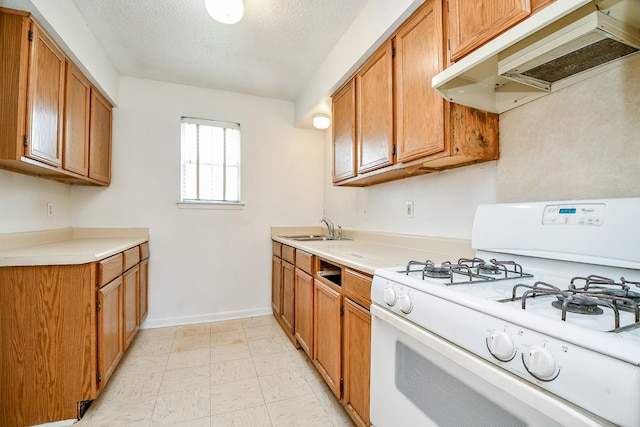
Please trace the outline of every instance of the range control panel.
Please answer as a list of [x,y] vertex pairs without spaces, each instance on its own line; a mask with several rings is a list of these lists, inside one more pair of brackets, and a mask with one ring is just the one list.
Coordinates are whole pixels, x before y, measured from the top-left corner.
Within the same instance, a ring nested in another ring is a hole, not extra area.
[[542,223],[545,225],[574,225],[601,226],[604,224],[606,204],[555,204],[545,206],[543,213]]

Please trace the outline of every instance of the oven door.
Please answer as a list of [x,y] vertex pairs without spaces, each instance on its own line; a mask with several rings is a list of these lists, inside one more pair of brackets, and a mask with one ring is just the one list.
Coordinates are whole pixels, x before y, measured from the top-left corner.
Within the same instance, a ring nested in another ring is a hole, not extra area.
[[371,353],[371,396],[370,413],[372,424],[377,427],[416,426],[549,426],[567,425],[578,426],[602,426],[604,421],[498,368],[462,349],[389,311],[379,307],[374,303],[371,307],[372,320]]

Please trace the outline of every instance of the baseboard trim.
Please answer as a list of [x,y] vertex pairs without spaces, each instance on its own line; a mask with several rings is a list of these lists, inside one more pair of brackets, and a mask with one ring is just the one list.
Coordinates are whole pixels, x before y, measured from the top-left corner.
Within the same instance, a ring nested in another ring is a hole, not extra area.
[[141,324],[140,329],[149,329],[165,327],[186,325],[212,322],[239,319],[272,314],[272,307],[267,307],[254,309],[233,311],[220,313],[212,313],[200,315],[186,316],[172,317],[156,319],[147,319]]

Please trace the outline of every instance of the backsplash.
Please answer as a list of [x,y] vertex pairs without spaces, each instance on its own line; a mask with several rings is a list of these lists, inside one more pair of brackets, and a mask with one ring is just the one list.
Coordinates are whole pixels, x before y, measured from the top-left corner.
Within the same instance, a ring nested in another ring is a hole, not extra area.
[[578,199],[640,197],[640,119],[640,57],[633,61],[521,107],[502,114],[500,118],[500,159],[497,163],[497,201],[504,202]]

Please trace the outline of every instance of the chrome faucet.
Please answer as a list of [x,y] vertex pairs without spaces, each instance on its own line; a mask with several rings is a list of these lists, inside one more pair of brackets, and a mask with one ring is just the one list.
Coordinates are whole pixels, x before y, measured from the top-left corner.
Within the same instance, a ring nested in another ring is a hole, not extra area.
[[328,231],[329,239],[335,239],[334,232],[334,225],[331,220],[325,217],[320,220],[320,223],[324,223],[327,227]]

